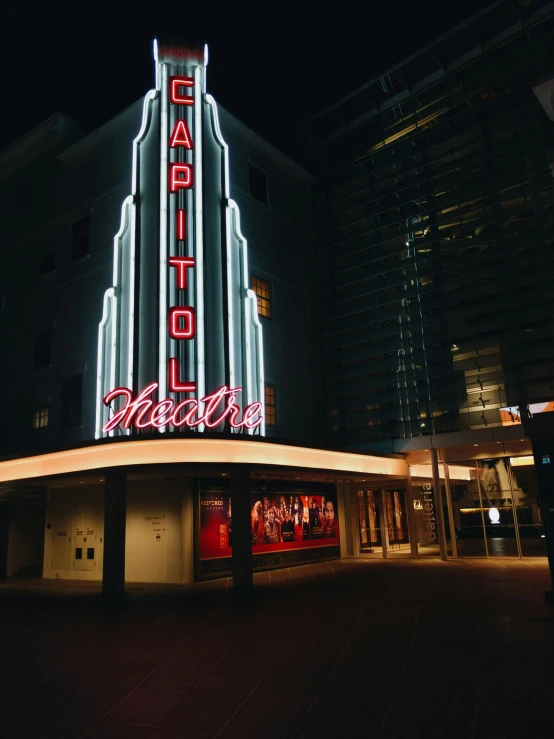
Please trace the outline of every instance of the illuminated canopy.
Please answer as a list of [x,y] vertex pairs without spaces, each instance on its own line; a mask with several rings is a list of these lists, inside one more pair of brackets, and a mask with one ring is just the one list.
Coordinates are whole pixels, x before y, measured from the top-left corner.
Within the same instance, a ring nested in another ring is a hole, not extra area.
[[133,465],[192,463],[267,465],[305,468],[342,473],[407,476],[407,464],[401,459],[299,447],[246,440],[219,439],[202,436],[198,438],[177,439],[170,438],[147,440],[129,439],[125,441],[101,443],[79,448],[0,462],[0,483],[34,478]]

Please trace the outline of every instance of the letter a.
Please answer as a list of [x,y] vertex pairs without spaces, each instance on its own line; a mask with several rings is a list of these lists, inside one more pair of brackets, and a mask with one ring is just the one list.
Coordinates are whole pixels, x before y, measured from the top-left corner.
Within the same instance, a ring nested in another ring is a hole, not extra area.
[[175,148],[178,146],[183,146],[187,149],[192,149],[193,145],[189,129],[186,120],[182,119],[178,119],[175,124],[169,143],[170,148]]

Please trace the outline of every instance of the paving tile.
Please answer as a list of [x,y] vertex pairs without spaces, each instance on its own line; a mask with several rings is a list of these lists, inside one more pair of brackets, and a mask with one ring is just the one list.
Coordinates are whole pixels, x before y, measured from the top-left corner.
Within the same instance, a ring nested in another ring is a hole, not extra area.
[[76,739],[93,724],[91,720],[30,715],[24,713],[12,714],[3,713],[0,717],[0,736],[4,739],[25,739],[35,737],[42,739]]
[[160,723],[160,727],[169,729],[207,734],[215,733],[233,714],[233,708],[214,709],[196,708],[188,706],[176,706]]
[[241,695],[213,690],[206,689],[202,686],[197,688],[185,690],[179,705],[181,707],[187,707],[197,709],[205,709],[210,712],[228,713],[236,709],[243,699]]
[[479,700],[476,739],[507,739],[550,735],[551,697],[554,693],[554,676],[549,668],[554,652],[554,610],[544,605],[542,592],[550,584],[546,560],[523,563],[389,559],[344,561],[264,573],[253,598],[235,599],[225,579],[184,588],[136,586],[122,603],[108,607],[99,597],[98,588],[0,581],[0,628],[4,627],[0,696],[0,738],[76,739],[95,722],[86,739],[188,739],[220,733],[230,739],[286,739],[295,730],[294,739],[347,739],[351,736],[367,739],[468,739]]
[[[226,737],[230,739],[261,739],[287,739],[297,720],[295,715],[289,716],[280,711],[279,706],[275,706],[273,714],[260,715],[241,713],[237,714],[222,731],[222,737]],[[325,734],[331,739],[331,734]]]
[[259,682],[259,675],[238,675],[223,673],[216,673],[212,672],[205,675],[198,683],[199,688],[207,690],[212,690],[223,693],[235,694],[243,697],[256,687]]
[[201,735],[188,732],[182,732],[166,731],[162,729],[151,728],[132,726],[126,724],[122,724],[103,722],[95,726],[89,734],[87,734],[86,739],[201,739]]
[[184,689],[177,689],[167,685],[161,686],[147,683],[142,687],[134,690],[111,709],[105,718],[110,721],[121,722],[143,725],[156,725],[183,699]]

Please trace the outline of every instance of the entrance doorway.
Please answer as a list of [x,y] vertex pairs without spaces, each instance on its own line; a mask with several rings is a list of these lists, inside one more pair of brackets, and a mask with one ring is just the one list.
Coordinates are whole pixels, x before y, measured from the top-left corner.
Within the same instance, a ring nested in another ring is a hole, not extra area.
[[377,489],[357,491],[359,541],[360,553],[385,557],[397,554],[409,554],[410,548],[405,490],[401,488],[375,488]]

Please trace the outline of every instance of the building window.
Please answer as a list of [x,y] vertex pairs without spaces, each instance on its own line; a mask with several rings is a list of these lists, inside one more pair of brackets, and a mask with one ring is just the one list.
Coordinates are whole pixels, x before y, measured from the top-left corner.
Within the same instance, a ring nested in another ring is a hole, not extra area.
[[250,163],[249,164],[249,173],[250,193],[252,197],[266,205],[268,205],[268,187],[267,174],[262,170]]
[[56,251],[51,251],[41,257],[39,264],[39,275],[41,276],[49,274],[55,271],[56,267],[57,255]]
[[74,261],[81,259],[89,255],[90,219],[88,215],[73,224],[72,233],[71,260]]
[[61,396],[61,422],[62,428],[72,428],[81,426],[82,422],[82,374],[71,378],[67,378],[62,381]]
[[33,415],[32,423],[32,427],[36,429],[46,427],[48,426],[48,416],[49,412],[48,410],[48,406],[44,406],[35,411]]
[[255,293],[257,297],[258,314],[266,318],[272,318],[272,307],[271,284],[268,282],[256,276],[252,276],[252,289]]
[[277,390],[275,386],[266,384],[265,387],[264,399],[265,411],[265,422],[266,426],[273,427],[277,427]]
[[43,367],[51,364],[52,329],[49,329],[38,333],[35,339],[34,362],[35,367]]

